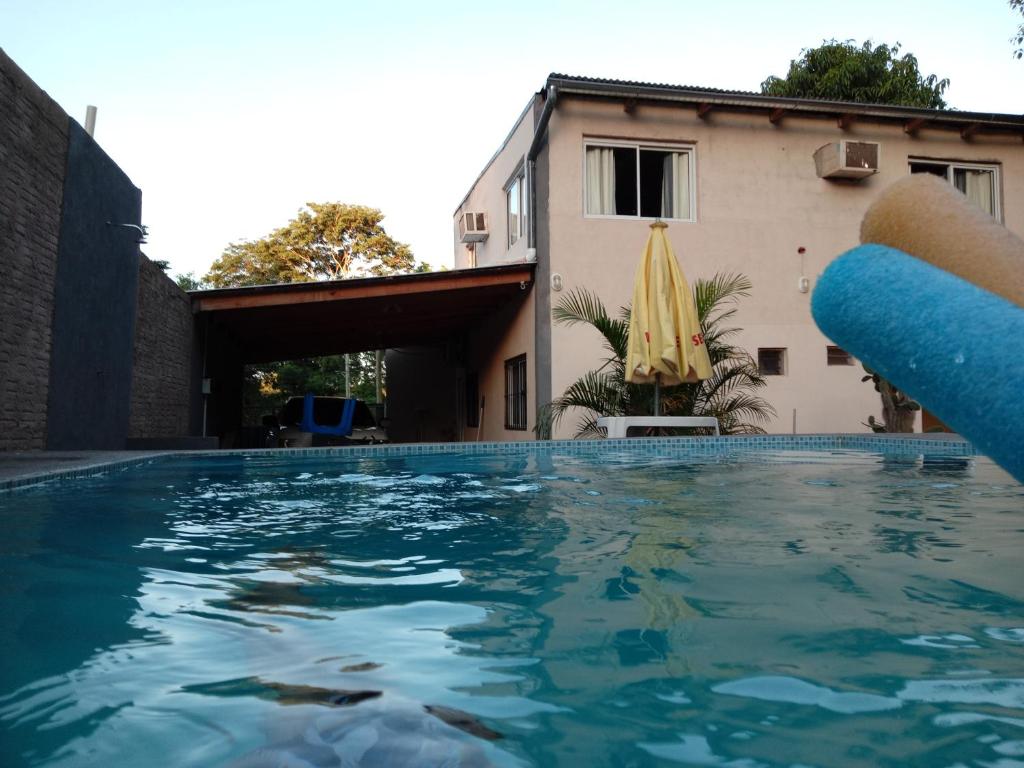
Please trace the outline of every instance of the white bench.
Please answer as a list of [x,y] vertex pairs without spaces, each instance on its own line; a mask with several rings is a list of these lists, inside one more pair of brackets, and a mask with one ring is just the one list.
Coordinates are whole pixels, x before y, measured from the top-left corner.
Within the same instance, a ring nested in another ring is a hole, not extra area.
[[631,427],[712,427],[716,436],[720,435],[718,419],[714,417],[649,416],[618,416],[616,417],[600,417],[597,421],[597,425],[606,429],[608,438],[624,438]]

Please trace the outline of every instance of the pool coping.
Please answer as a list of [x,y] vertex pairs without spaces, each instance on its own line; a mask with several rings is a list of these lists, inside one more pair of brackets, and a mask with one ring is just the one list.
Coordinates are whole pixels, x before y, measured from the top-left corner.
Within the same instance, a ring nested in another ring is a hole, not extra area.
[[[971,443],[958,435],[947,433],[919,434],[869,434],[741,435],[714,437],[670,437],[502,442],[418,443],[302,448],[240,449],[115,452],[78,452],[81,460],[66,468],[29,471],[0,479],[0,494],[57,481],[66,481],[103,475],[174,457],[255,457],[266,458],[316,456],[332,456],[349,459],[456,454],[495,455],[559,454],[573,455],[626,449],[648,455],[667,455],[674,458],[723,456],[738,452],[784,450],[857,450],[888,455],[976,456],[981,455]],[[47,452],[39,452],[39,463],[47,463]]]

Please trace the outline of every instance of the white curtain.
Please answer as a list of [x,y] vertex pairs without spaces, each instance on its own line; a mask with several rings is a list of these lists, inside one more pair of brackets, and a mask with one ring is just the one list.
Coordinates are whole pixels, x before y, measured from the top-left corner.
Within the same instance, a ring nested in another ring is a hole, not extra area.
[[962,169],[956,169],[957,175],[962,174],[963,185],[957,185],[970,201],[990,215],[995,216],[993,194],[993,172],[988,170]]
[[616,214],[615,203],[615,175],[614,150],[609,148],[588,147],[586,153],[586,175],[587,203],[586,210],[588,214],[607,215],[612,215]]
[[661,216],[665,218],[680,219],[688,219],[690,215],[689,155],[685,153],[674,153],[668,153],[663,162],[663,178],[661,206]]

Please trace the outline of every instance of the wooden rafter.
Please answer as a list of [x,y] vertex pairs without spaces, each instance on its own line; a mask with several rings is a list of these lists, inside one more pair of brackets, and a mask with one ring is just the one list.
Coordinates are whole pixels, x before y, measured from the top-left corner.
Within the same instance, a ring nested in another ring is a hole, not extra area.
[[968,140],[977,133],[980,127],[980,123],[971,123],[961,128],[960,135],[963,140]]

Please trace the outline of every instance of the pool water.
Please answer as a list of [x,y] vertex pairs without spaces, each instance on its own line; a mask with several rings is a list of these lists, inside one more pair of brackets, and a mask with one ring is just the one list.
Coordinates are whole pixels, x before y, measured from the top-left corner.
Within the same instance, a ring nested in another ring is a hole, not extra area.
[[898,457],[839,451],[764,453],[681,461],[603,452],[592,455],[425,456],[344,461],[329,457],[175,458],[87,480],[48,485],[0,496],[5,535],[0,539],[0,763],[4,766],[674,766],[1024,766],[1024,489],[986,459]]

